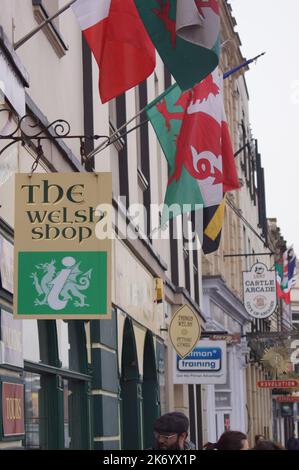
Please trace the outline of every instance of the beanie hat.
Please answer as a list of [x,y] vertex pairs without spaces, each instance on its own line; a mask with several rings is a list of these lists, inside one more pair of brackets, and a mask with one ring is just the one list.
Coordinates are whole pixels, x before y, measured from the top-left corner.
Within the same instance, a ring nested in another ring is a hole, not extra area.
[[189,420],[183,413],[179,412],[171,412],[163,415],[155,421],[154,426],[154,431],[161,433],[173,433],[180,434],[188,431],[189,425]]

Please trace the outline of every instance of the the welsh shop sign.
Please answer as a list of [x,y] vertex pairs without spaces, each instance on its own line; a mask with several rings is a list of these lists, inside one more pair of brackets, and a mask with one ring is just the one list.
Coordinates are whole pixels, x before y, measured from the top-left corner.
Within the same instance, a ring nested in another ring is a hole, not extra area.
[[275,271],[268,270],[267,266],[265,264],[258,262],[252,266],[251,270],[247,272],[243,272],[243,281],[244,305],[247,312],[253,317],[259,319],[263,319],[269,317],[275,310],[277,304]]
[[49,174],[17,174],[15,182],[15,261],[14,318],[35,318],[52,319],[56,318],[75,319],[109,318],[111,309],[111,238],[108,233],[106,237],[102,235],[98,237],[99,224],[103,224],[112,201],[111,173],[92,174],[84,173],[68,173],[64,174],[53,173]]

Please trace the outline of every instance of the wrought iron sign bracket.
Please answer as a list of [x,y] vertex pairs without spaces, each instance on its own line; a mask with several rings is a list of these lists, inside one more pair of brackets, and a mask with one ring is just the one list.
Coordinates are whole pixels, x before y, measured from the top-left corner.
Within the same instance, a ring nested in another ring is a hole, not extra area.
[[[51,142],[61,139],[79,139],[81,163],[83,166],[88,160],[86,147],[86,141],[95,141],[103,139],[103,143],[109,145],[111,137],[106,135],[71,135],[71,127],[68,121],[61,119],[57,119],[46,126],[37,118],[33,115],[27,114],[20,118],[15,116],[10,109],[2,108],[0,114],[5,112],[9,115],[6,124],[0,131],[0,141],[10,141],[0,151],[0,156],[13,145],[20,142],[23,146],[27,144],[31,148],[33,145],[37,156],[31,168],[31,175],[37,168],[39,160],[45,156],[42,145],[42,141],[46,140]],[[6,134],[5,130],[12,125],[14,125],[14,130]]]
[[275,254],[272,252],[268,252],[270,253],[253,253],[235,254],[224,254],[223,256],[224,258],[241,257],[249,257],[266,256],[272,256]]

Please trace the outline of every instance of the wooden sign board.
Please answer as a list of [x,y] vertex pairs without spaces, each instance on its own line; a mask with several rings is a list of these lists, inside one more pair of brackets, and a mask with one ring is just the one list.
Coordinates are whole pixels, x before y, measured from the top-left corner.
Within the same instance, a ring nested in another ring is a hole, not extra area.
[[111,318],[111,233],[106,235],[99,230],[107,223],[107,211],[112,210],[112,182],[111,173],[65,173],[16,174],[15,187],[14,305],[14,318],[57,319],[98,319]]

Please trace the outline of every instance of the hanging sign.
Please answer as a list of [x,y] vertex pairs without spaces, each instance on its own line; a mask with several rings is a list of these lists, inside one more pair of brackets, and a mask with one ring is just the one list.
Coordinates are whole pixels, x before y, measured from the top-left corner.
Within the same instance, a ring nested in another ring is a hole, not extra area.
[[107,214],[112,207],[112,188],[111,173],[74,173],[34,174],[30,176],[26,174],[17,174],[15,181],[15,233],[14,280],[15,284],[14,295],[14,318],[65,319],[92,319],[111,318],[111,233],[108,228]]
[[200,337],[201,332],[201,328],[198,317],[188,305],[184,305],[184,306],[177,310],[172,319],[169,329],[169,333],[170,339],[174,348],[178,355],[182,358],[186,357],[192,350],[197,343]]
[[257,387],[260,388],[280,388],[278,389],[285,388],[298,388],[299,384],[298,380],[265,380],[263,381],[258,381],[257,383]]
[[268,270],[267,266],[265,264],[258,262],[253,265],[250,271],[246,272],[243,272],[243,281],[244,305],[247,312],[253,317],[259,319],[263,319],[269,317],[275,310],[277,304],[276,287],[275,271]]
[[0,268],[1,280],[2,288],[6,290],[11,293],[13,293],[13,245],[5,238],[0,234]]
[[226,341],[220,341],[200,340],[190,354],[183,358],[175,354],[173,362],[173,384],[225,384],[227,378]]
[[0,356],[0,365],[11,365],[17,367],[24,368],[23,347],[22,320],[15,320],[10,312],[0,309],[1,320],[0,325],[1,325]]

